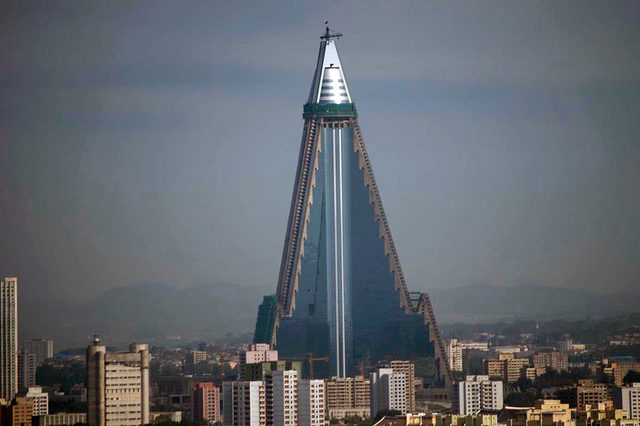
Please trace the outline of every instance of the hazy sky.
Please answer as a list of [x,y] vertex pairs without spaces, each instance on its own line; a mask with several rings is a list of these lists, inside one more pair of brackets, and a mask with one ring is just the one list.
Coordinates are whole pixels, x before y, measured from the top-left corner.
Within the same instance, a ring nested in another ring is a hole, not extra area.
[[640,11],[639,1],[507,1],[377,2],[114,2],[2,2],[0,17],[0,274],[18,274],[23,294],[88,299],[112,287],[153,280],[183,286],[224,280],[259,287],[261,292],[274,292],[302,129],[302,106],[308,93],[324,21],[345,34],[339,47],[386,211],[410,288],[416,290],[485,282],[501,285],[524,283],[614,291],[640,288]]

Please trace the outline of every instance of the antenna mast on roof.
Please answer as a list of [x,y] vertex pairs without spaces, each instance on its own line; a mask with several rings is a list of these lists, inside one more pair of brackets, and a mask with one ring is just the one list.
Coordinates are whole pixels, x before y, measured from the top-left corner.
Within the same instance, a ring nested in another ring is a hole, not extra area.
[[328,26],[328,21],[325,21],[326,29],[325,33],[319,37],[322,39],[327,40],[328,40],[336,38],[336,39],[342,37],[343,35],[344,34],[340,33],[330,30]]

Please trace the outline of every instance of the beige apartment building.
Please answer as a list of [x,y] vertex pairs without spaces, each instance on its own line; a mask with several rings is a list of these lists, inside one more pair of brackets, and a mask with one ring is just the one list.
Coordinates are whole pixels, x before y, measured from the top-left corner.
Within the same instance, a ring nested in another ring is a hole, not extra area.
[[329,420],[334,419],[340,420],[346,417],[358,416],[362,418],[367,418],[370,414],[370,381],[361,376],[354,377],[334,377],[326,380],[326,403],[328,418]]
[[135,426],[147,424],[150,420],[149,405],[149,377],[150,357],[148,345],[135,343],[130,344],[128,352],[119,352],[107,353],[105,345],[101,344],[99,337],[95,336],[93,344],[87,348],[87,400],[88,404],[87,423],[91,426]]

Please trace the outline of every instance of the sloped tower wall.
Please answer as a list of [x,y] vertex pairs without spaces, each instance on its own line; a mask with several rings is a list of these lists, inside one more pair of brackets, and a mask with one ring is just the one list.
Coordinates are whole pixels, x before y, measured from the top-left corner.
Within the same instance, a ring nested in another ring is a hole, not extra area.
[[357,112],[352,100],[335,44],[335,38],[328,31],[322,38],[317,66],[308,102],[304,108],[304,128],[276,296],[267,296],[260,307],[254,340],[274,344],[283,358],[305,358],[311,354],[315,358],[328,358],[327,362],[317,362],[315,368],[316,377],[353,375],[359,363],[370,365],[384,359],[412,359],[435,357],[442,383],[448,384],[449,374],[431,305],[426,294],[409,294],[357,120]]

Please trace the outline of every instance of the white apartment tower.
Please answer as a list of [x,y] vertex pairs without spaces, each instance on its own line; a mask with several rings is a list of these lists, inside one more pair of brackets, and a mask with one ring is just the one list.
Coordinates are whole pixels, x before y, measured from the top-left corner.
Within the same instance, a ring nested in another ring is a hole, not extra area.
[[620,408],[624,410],[628,413],[630,419],[636,420],[640,420],[640,383],[632,383],[631,386],[626,387],[614,388],[614,401],[616,408]]
[[298,423],[297,400],[298,394],[298,379],[296,370],[286,370],[284,371],[271,371],[266,374],[265,379],[267,410],[267,424],[275,426],[296,426]]
[[467,376],[465,381],[458,382],[454,383],[452,399],[452,407],[457,414],[466,415],[474,415],[481,411],[498,411],[503,409],[503,381],[491,381],[488,376],[478,376]]
[[298,402],[297,406],[298,414],[298,426],[325,426],[325,384],[324,380],[298,380]]
[[445,351],[448,363],[451,371],[463,371],[463,347],[459,344],[457,339],[449,339],[445,344]]
[[403,414],[407,414],[407,388],[408,382],[405,373],[397,372],[392,368],[380,368],[372,374],[371,381],[371,417],[373,417],[381,410],[396,410]]
[[37,366],[36,359],[37,359],[36,354],[29,352],[21,351],[18,355],[18,387],[20,392],[24,392],[28,388],[36,385],[36,370]]
[[261,381],[234,381],[234,382],[223,382],[223,422],[226,425],[241,426],[266,426],[266,392],[264,383]]
[[0,398],[4,399],[9,401],[13,399],[18,390],[18,343],[17,288],[17,277],[8,277],[0,281]]
[[87,400],[88,404],[87,423],[91,426],[136,426],[150,423],[149,402],[149,377],[150,357],[148,345],[135,343],[130,344],[128,352],[106,353],[106,346],[100,343],[100,339],[96,336],[92,345],[87,348]]
[[49,401],[47,392],[43,392],[41,386],[33,386],[28,388],[28,390],[25,395],[26,399],[33,401],[33,416],[43,416],[49,414]]

